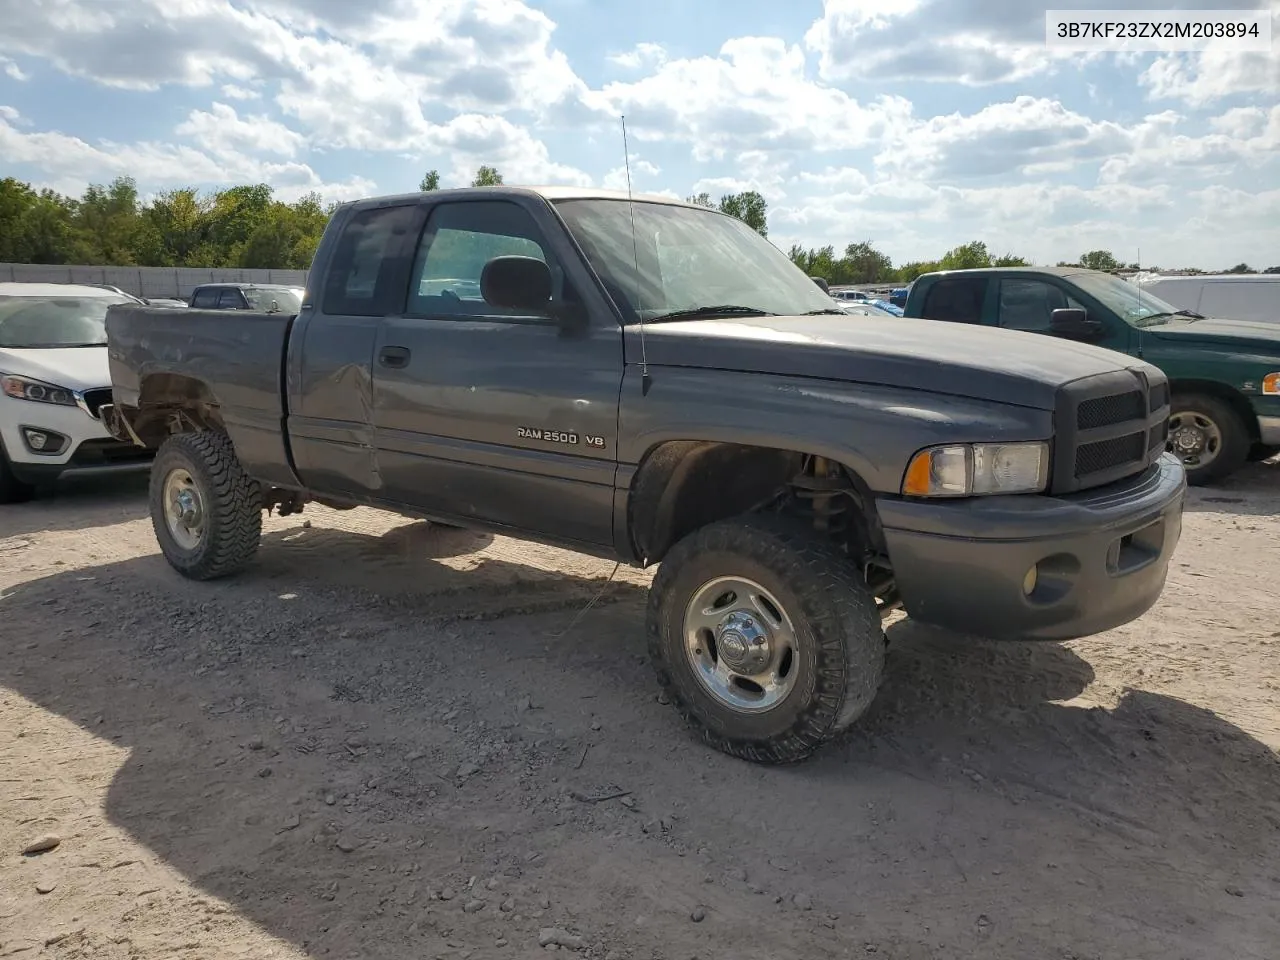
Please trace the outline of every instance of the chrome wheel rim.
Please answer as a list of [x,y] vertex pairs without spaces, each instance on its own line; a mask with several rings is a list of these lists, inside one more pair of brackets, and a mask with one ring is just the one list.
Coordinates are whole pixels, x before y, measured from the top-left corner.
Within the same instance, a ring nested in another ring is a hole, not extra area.
[[169,472],[165,479],[163,491],[164,514],[167,528],[175,543],[182,549],[193,550],[199,546],[204,535],[205,515],[203,500],[192,476],[185,468],[175,468]]
[[799,648],[796,629],[788,613],[775,596],[758,583],[741,577],[718,577],[703,584],[690,599],[684,614],[685,649],[689,663],[700,684],[719,704],[737,712],[751,714],[767,712],[783,702],[794,687],[799,670]]
[[1219,456],[1222,445],[1222,433],[1217,424],[1204,414],[1194,411],[1182,411],[1171,415],[1169,422],[1169,433],[1166,449],[1180,458],[1185,466],[1190,468],[1203,467],[1213,462]]

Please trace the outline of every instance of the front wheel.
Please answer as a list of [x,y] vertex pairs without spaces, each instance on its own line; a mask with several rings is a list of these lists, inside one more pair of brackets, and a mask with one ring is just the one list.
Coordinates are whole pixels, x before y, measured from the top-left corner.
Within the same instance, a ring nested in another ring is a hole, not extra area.
[[1173,399],[1169,425],[1167,449],[1181,459],[1187,472],[1187,483],[1196,486],[1210,484],[1228,476],[1244,465],[1250,451],[1251,443],[1246,425],[1229,403],[1215,396],[1203,394],[1177,394]]
[[243,472],[229,438],[222,434],[204,431],[170,436],[160,448],[152,467],[149,496],[151,517],[157,540],[167,561],[181,574],[194,580],[208,580],[232,574],[246,565],[257,550],[262,529],[262,499],[260,485]]
[[804,526],[769,518],[752,517],[709,524],[678,542],[664,560],[651,588],[647,617],[649,645],[660,685],[684,718],[708,744],[728,754],[757,762],[784,763],[803,759],[858,718],[872,702],[883,674],[884,637],[875,601],[853,564],[832,544]]

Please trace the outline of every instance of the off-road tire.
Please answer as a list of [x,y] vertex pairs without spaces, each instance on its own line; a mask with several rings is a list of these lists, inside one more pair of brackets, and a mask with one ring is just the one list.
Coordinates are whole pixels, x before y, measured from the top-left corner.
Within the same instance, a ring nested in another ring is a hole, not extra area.
[[[871,704],[882,678],[885,653],[884,635],[875,601],[855,566],[840,550],[803,524],[771,517],[745,517],[709,524],[679,541],[665,557],[650,589],[646,623],[650,653],[661,688],[684,719],[706,743],[727,754],[759,763],[787,763],[802,760],[858,719]],[[800,650],[793,668],[801,671],[787,697],[766,713],[748,714],[733,710],[710,695],[695,674],[685,650],[684,610],[702,585],[719,576],[741,576],[755,581],[778,597],[794,624]]]
[[1205,466],[1187,469],[1187,481],[1190,486],[1202,486],[1212,484],[1225,478],[1239,469],[1246,463],[1252,443],[1245,423],[1233,407],[1226,401],[1208,394],[1182,393],[1173,395],[1171,415],[1183,412],[1197,412],[1210,419],[1219,429],[1222,439],[1220,451],[1216,458]]
[[32,485],[19,480],[14,473],[2,443],[0,443],[0,504],[14,504],[30,500],[34,494],[35,489]]
[[[238,572],[252,559],[259,545],[262,526],[262,496],[259,484],[243,472],[228,436],[216,432],[202,431],[171,436],[160,447],[152,467],[149,492],[150,513],[155,534],[165,558],[175,570],[192,580],[211,580]],[[194,549],[185,549],[175,541],[166,522],[163,491],[166,477],[175,468],[185,469],[192,477],[203,501],[206,527],[202,538]]]

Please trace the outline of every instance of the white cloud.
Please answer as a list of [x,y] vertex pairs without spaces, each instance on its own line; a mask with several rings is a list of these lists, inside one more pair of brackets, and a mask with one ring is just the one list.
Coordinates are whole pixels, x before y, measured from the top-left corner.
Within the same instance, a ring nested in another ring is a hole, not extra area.
[[31,78],[25,73],[17,63],[6,57],[0,56],[0,63],[6,76],[16,81],[24,82]]
[[1193,54],[1172,54],[1158,58],[1141,74],[1140,83],[1148,89],[1151,98],[1181,100],[1194,107],[1202,107],[1230,96],[1242,94],[1259,94],[1280,97],[1280,47],[1275,47],[1271,53],[1239,53],[1228,50],[1211,50]]
[[240,100],[244,101],[261,99],[261,95],[258,91],[245,87],[234,84],[224,84],[221,88],[222,95],[229,99]]
[[626,69],[635,70],[657,66],[667,61],[668,57],[665,50],[660,44],[644,42],[638,44],[631,50],[624,53],[610,55],[607,60]]
[[733,150],[828,150],[858,146],[874,140],[910,112],[910,104],[900,98],[884,98],[866,107],[838,89],[814,83],[807,77],[804,51],[777,38],[741,37],[724,43],[718,56],[665,61],[651,75],[633,82],[609,82],[589,103],[613,114],[625,114],[638,139],[693,142],[696,159],[721,159]]
[[[651,162],[640,158],[633,153],[629,155],[630,165],[630,186],[634,193],[649,193],[646,187],[642,185],[642,181],[646,180],[650,181],[661,173],[661,169]],[[619,166],[608,171],[601,180],[601,186],[605,189],[625,191],[628,187],[628,172],[625,166]]]
[[123,143],[101,141],[96,145],[57,131],[24,132],[16,128],[21,118],[11,107],[0,112],[0,152],[10,163],[31,165],[44,173],[42,179],[53,179],[65,185],[77,185],[67,192],[80,192],[90,183],[127,175],[150,187],[189,186],[193,184],[219,186],[264,182],[271,185],[279,198],[289,200],[315,190],[330,200],[351,199],[376,192],[376,184],[359,176],[335,183],[327,183],[308,165],[295,162],[267,162],[229,150],[216,157],[186,145],[151,142]]
[[275,154],[288,157],[296,156],[305,145],[305,137],[281,124],[264,116],[251,116],[241,119],[232,106],[214,102],[209,113],[195,109],[184,122],[177,127],[175,133],[192,139],[210,153],[218,156],[239,154],[245,152]]

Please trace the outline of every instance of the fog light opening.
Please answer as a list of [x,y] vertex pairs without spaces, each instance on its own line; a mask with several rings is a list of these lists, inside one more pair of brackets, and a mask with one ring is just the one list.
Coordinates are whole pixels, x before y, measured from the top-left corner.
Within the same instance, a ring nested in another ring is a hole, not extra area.
[[58,455],[64,448],[67,441],[62,435],[52,431],[28,427],[21,427],[23,441],[29,450],[34,453],[48,455]]
[[1022,587],[1025,596],[1031,596],[1037,587],[1038,581],[1038,565],[1032,565],[1024,576]]

